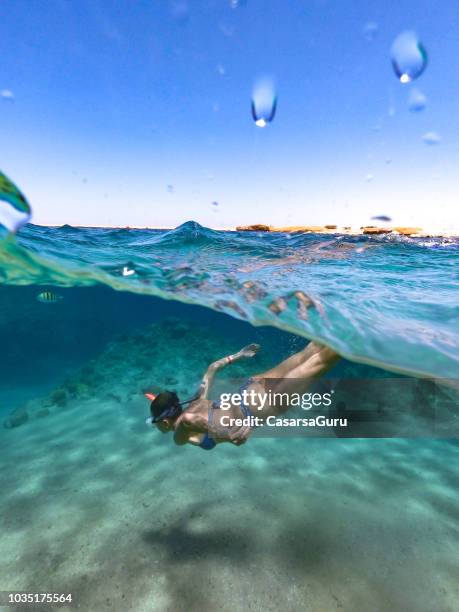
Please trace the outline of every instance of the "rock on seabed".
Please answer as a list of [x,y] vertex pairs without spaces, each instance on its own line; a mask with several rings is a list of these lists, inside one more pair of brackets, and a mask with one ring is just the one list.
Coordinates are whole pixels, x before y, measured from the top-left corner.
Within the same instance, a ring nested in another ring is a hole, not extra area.
[[3,423],[4,427],[8,429],[19,427],[27,422],[29,418],[27,411],[23,408],[18,408],[11,413],[5,420]]

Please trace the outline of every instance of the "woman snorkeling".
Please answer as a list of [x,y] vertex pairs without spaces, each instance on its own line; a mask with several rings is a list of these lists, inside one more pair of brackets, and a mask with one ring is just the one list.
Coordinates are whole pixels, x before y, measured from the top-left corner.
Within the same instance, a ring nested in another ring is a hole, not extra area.
[[[208,367],[201,384],[198,394],[190,400],[181,403],[175,392],[165,391],[157,395],[144,393],[151,402],[151,416],[147,421],[163,433],[173,432],[174,442],[178,445],[191,444],[210,451],[219,443],[228,442],[237,445],[245,443],[251,431],[250,420],[245,417],[258,417],[258,422],[272,416],[277,416],[289,409],[281,404],[261,402],[260,398],[270,392],[270,397],[279,394],[305,394],[312,384],[335,365],[341,357],[331,349],[311,341],[305,348],[264,373],[249,378],[234,397],[240,396],[240,401],[235,400],[223,408],[219,403],[208,399],[208,394],[215,374],[229,364],[241,359],[253,357],[261,347],[256,344],[250,344],[236,353],[214,362]],[[231,422],[236,422],[235,426],[227,426]],[[189,404],[186,409],[181,408],[184,404]]]

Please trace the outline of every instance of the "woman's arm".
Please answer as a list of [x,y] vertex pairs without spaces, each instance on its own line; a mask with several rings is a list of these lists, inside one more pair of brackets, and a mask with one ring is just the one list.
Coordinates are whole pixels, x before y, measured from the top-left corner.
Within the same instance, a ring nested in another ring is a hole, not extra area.
[[225,357],[212,363],[208,368],[203,378],[198,397],[207,399],[207,395],[209,391],[210,386],[217,371],[230,364],[243,358],[250,358],[254,356],[260,348],[260,345],[256,344],[250,344],[234,354]]

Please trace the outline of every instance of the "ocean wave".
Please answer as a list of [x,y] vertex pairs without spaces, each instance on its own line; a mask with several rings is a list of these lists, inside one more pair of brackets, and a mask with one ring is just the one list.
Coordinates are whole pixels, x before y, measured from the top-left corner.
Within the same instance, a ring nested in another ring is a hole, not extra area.
[[51,228],[28,225],[15,236],[9,235],[0,242],[0,279],[3,284],[81,286],[101,283],[120,291],[139,293],[206,306],[257,325],[269,325],[327,344],[349,359],[380,366],[397,372],[446,378],[459,378],[458,242],[453,239],[427,240],[393,236],[329,236],[310,234],[271,234],[252,232],[219,232],[190,221],[171,231],[63,227]]

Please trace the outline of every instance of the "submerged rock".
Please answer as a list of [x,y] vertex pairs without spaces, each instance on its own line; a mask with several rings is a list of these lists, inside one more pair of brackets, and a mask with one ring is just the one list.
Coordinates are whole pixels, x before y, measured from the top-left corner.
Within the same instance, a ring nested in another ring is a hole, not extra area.
[[67,404],[68,399],[66,390],[64,389],[59,388],[52,392],[50,399],[52,403],[60,407],[65,407]]
[[[166,389],[176,391],[181,399],[186,399],[193,395],[199,388],[203,374],[210,363],[239,349],[239,341],[225,335],[209,334],[209,327],[190,323],[177,318],[168,317],[158,323],[149,325],[130,334],[122,334],[112,339],[95,359],[90,360],[45,397],[35,399],[26,405],[29,419],[42,418],[52,413],[56,416],[62,413],[62,409],[78,409],[84,401],[97,399],[102,403],[109,401],[127,405],[133,402],[143,406],[148,414],[148,404],[142,395],[144,391],[158,393]],[[270,350],[266,350],[263,355],[257,357],[256,362],[235,364],[230,367],[227,374],[236,377],[244,375],[248,366],[263,370],[272,366]],[[305,296],[295,297],[302,302],[298,307],[305,311],[309,305]],[[221,308],[238,308],[237,304],[227,301]],[[249,284],[247,288],[255,291],[256,287]],[[12,427],[13,423],[8,422],[4,427]],[[20,420],[19,416],[14,419],[14,424]]]
[[[77,398],[84,397],[88,396],[89,388],[88,384],[78,381],[69,381],[66,385],[66,390],[72,398]],[[63,397],[61,400],[62,401],[66,404],[66,397],[64,401]]]
[[4,422],[3,424],[5,428],[9,429],[13,428],[18,427],[24,424],[29,420],[29,416],[27,412],[24,408],[19,408],[14,410]]
[[36,417],[39,418],[44,418],[50,415],[51,414],[48,408],[42,408],[38,410],[37,410],[35,414]]

